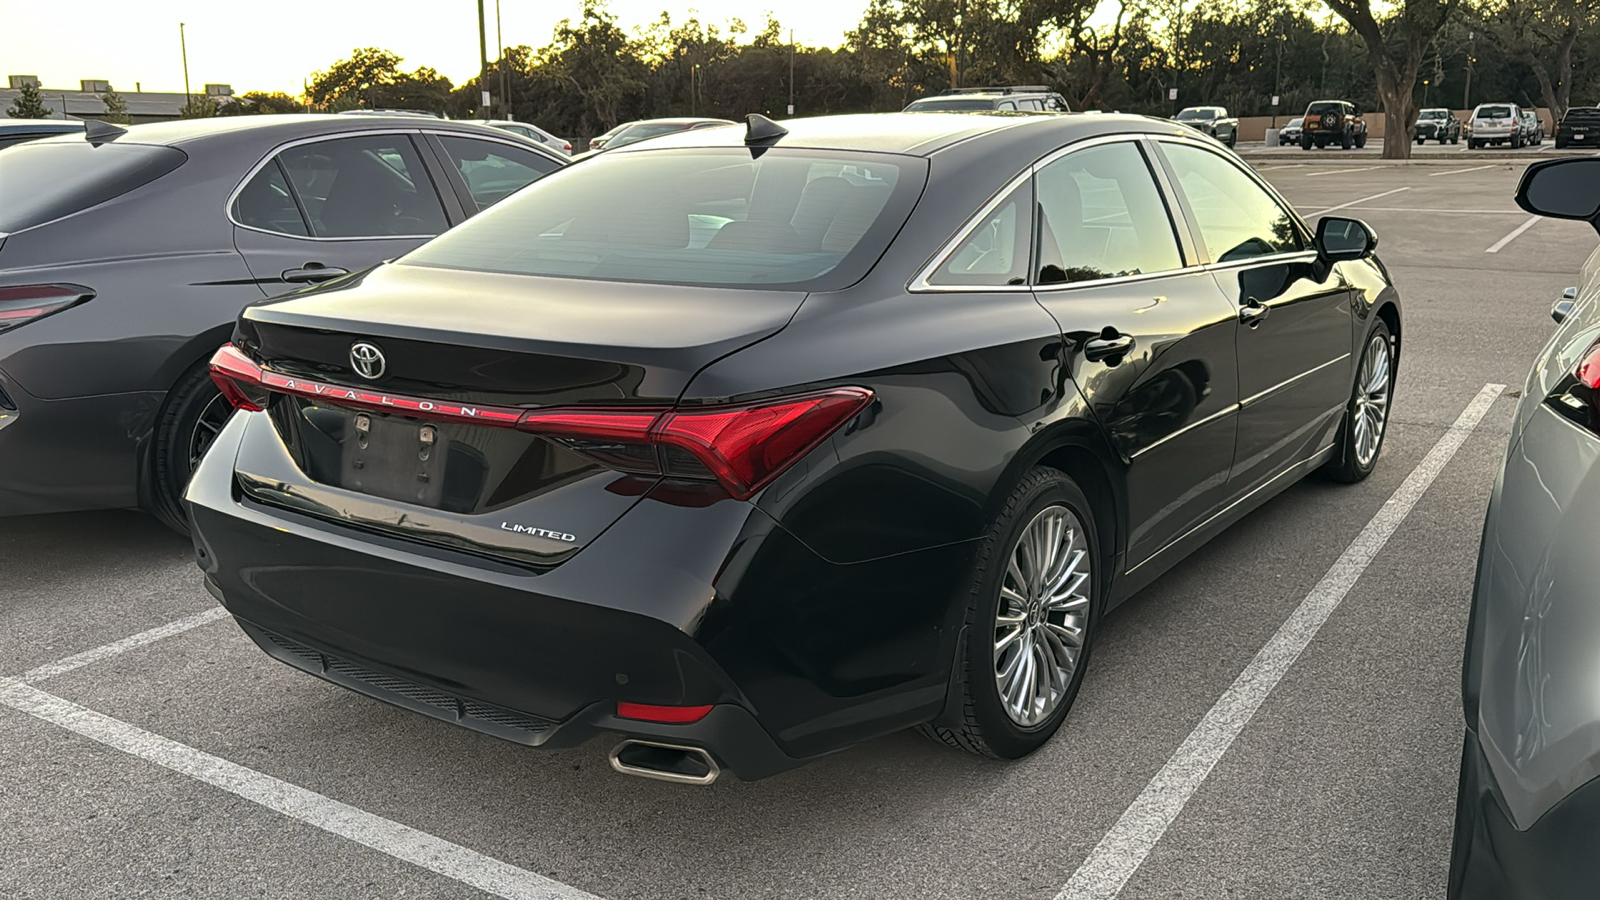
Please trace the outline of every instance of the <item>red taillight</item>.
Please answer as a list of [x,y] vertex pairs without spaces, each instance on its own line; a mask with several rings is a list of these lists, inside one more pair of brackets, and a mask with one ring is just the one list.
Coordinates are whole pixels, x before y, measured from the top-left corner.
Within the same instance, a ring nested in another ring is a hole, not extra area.
[[[560,439],[573,449],[614,467],[628,471],[689,477],[713,477],[736,499],[748,499],[865,408],[873,400],[871,391],[850,387],[741,405],[665,410],[639,409],[550,409],[530,411],[518,425],[519,429]],[[691,459],[681,462],[674,459],[673,449],[686,452]],[[704,471],[682,464],[693,461]]]
[[292,377],[263,369],[233,345],[219,349],[209,364],[213,380],[235,409],[264,410],[270,393],[286,393],[321,401],[429,419],[517,429],[549,438],[608,467],[639,474],[715,480],[736,499],[748,499],[868,406],[874,397],[870,389],[847,387],[744,404],[669,409],[656,407],[555,407],[531,410],[484,406],[392,394]]
[[564,150],[569,153],[573,150],[571,142],[564,143]]
[[94,296],[94,291],[80,286],[67,284],[0,285],[0,333],[89,300]]
[[1575,377],[1588,388],[1592,390],[1600,390],[1600,343],[1590,348],[1584,359],[1579,363],[1574,371]]
[[231,344],[221,348],[214,354],[209,366],[212,379],[230,405],[237,409],[259,411],[265,408],[267,396],[264,384],[263,369]]
[[688,724],[700,721],[712,710],[713,705],[693,706],[673,706],[644,704],[618,701],[617,706],[617,717],[666,724]]

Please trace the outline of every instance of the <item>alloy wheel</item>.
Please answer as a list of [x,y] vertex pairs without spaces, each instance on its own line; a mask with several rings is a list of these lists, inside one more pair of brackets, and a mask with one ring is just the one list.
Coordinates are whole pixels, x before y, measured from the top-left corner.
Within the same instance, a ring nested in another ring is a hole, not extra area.
[[189,472],[193,472],[205,452],[231,416],[233,409],[221,394],[217,393],[206,404],[200,412],[188,443],[187,456],[189,463]]
[[1391,355],[1389,343],[1384,334],[1373,334],[1363,354],[1357,384],[1352,422],[1356,462],[1364,469],[1372,465],[1376,457],[1386,424],[1391,382]]
[[1077,515],[1065,506],[1053,505],[1039,512],[1021,532],[1012,549],[1000,587],[1000,600],[995,623],[993,656],[994,672],[1002,706],[1010,719],[1020,727],[1034,727],[1048,720],[1064,701],[1082,657],[1088,627],[1093,586],[1093,564],[1084,527]]

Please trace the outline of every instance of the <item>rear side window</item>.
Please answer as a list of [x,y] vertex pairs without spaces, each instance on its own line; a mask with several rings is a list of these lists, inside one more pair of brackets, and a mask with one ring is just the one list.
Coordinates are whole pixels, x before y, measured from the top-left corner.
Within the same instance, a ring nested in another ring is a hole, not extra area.
[[1511,108],[1507,106],[1487,106],[1478,108],[1477,118],[1509,118],[1512,114]]
[[903,223],[927,179],[924,159],[883,154],[771,149],[753,158],[749,150],[716,148],[601,155],[556,172],[404,257],[403,263],[452,268],[612,281],[816,290],[841,289],[865,275]]
[[88,209],[137,189],[179,168],[188,158],[182,151],[171,147],[110,142],[97,147],[81,139],[23,143],[0,150],[0,233],[19,231]]
[[1180,269],[1182,262],[1171,218],[1143,154],[1133,142],[1107,144],[1074,152],[1044,166],[1036,175],[1038,266],[1037,283],[1043,285],[1088,281]]
[[916,101],[907,106],[905,111],[962,111],[991,110],[996,108],[995,102],[991,100],[958,98],[929,98]]
[[970,232],[950,254],[929,279],[929,284],[945,286],[997,286],[1026,284],[1029,262],[1032,182],[1025,182],[1014,190]]
[[441,201],[409,137],[402,135],[379,135],[335,139],[287,148],[277,157],[310,223],[314,237],[372,237],[434,235],[444,230],[447,224]]

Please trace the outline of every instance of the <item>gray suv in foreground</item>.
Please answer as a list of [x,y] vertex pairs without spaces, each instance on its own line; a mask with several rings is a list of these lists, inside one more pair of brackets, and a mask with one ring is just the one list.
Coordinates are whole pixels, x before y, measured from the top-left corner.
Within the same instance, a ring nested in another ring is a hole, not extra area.
[[[1465,730],[1449,896],[1453,900],[1594,898],[1600,870],[1594,844],[1600,828],[1600,606],[1595,595],[1600,578],[1600,557],[1595,551],[1600,519],[1600,254],[1586,263],[1581,287],[1569,289],[1551,311],[1559,327],[1537,359],[1521,394],[1503,470],[1491,494],[1478,566],[1463,671]],[[1582,158],[1535,163],[1524,176],[1516,200],[1529,213],[1600,224],[1600,159]]]
[[228,337],[242,308],[272,295],[346,275],[400,255],[563,164],[565,158],[520,138],[483,126],[416,117],[284,115],[181,121],[121,128],[92,121],[85,132],[0,149],[0,515],[141,506],[181,531],[186,521],[178,501],[194,464],[230,412],[207,373],[206,360]]

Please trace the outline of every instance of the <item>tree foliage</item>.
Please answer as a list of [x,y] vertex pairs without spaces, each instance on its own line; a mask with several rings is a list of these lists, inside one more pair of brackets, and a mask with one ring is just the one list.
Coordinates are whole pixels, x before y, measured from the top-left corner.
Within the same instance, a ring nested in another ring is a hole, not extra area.
[[131,122],[126,102],[115,90],[108,90],[102,98],[105,109],[104,121],[109,123],[125,125]]
[[219,108],[216,115],[225,116],[301,113],[305,111],[304,104],[299,100],[281,92],[267,92],[251,91],[236,97],[233,102]]
[[[312,78],[307,99],[325,112],[364,106],[418,108],[460,117],[516,117],[572,139],[575,146],[617,124],[640,118],[697,115],[736,119],[750,112],[783,117],[792,91],[797,115],[899,110],[919,97],[960,86],[1039,83],[1064,94],[1075,108],[1172,115],[1168,91],[1178,90],[1177,106],[1222,104],[1238,115],[1297,115],[1316,99],[1346,99],[1387,116],[1389,133],[1404,133],[1423,105],[1465,106],[1495,100],[1557,107],[1600,100],[1600,0],[863,0],[862,18],[839,48],[791,47],[782,24],[769,18],[758,25],[663,16],[639,29],[624,29],[602,0],[587,0],[579,15],[558,24],[546,45],[509,47],[489,68],[490,108],[484,109],[478,77],[456,87],[429,68],[405,73],[398,55],[376,48],[360,49]],[[1389,140],[1387,152],[1406,153],[1410,143]]]
[[8,115],[13,118],[32,119],[39,119],[50,118],[52,114],[51,110],[45,105],[38,86],[26,81],[20,88],[19,96],[8,109]]

